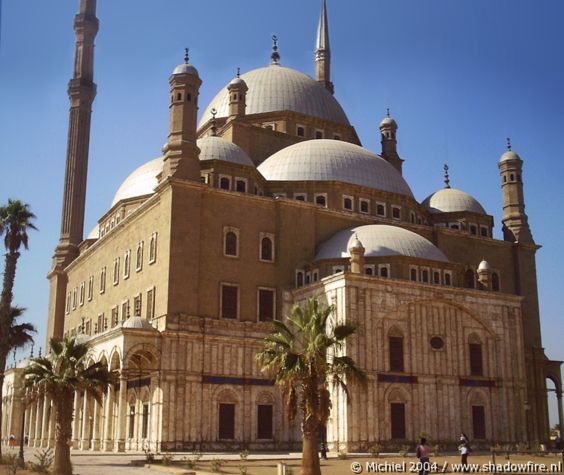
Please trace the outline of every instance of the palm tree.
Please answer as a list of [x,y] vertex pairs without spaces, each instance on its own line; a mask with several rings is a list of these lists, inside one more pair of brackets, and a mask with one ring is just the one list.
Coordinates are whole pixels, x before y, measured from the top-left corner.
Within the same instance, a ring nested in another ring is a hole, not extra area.
[[16,320],[23,315],[26,309],[18,306],[13,306],[10,311],[9,316],[8,345],[8,351],[15,350],[13,349],[21,348],[34,341],[32,334],[37,331],[34,325],[30,323],[26,323],[16,324]]
[[24,372],[26,380],[26,386],[33,389],[39,397],[46,394],[54,402],[55,411],[56,435],[53,473],[60,475],[72,475],[72,468],[70,458],[70,441],[72,434],[73,406],[75,391],[84,391],[85,395],[93,397],[101,405],[101,398],[104,391],[113,378],[106,365],[99,363],[88,364],[90,357],[90,348],[88,343],[80,342],[75,337],[62,340],[51,338],[50,343],[50,353],[49,357],[34,358]]
[[302,475],[321,475],[318,451],[318,435],[320,428],[325,427],[331,410],[330,384],[342,388],[348,397],[347,382],[358,382],[365,385],[366,376],[350,357],[341,355],[345,339],[353,334],[356,329],[354,325],[347,323],[338,324],[332,317],[334,306],[322,307],[316,298],[309,298],[303,309],[298,304],[293,307],[286,323],[278,320],[273,320],[274,330],[264,341],[264,347],[256,356],[262,371],[274,377],[277,384],[282,386],[287,405],[289,421],[293,421],[299,408],[302,413],[302,433],[303,437],[302,460]]
[[[4,234],[4,242],[6,249],[2,292],[0,298],[0,389],[3,385],[5,366],[10,349],[9,342],[11,327],[10,313],[12,308],[13,292],[17,261],[20,255],[19,250],[22,245],[27,249],[28,245],[27,229],[36,229],[31,221],[35,219],[35,215],[29,210],[29,206],[18,200],[9,199],[7,205],[0,207],[0,235]],[[0,428],[2,420],[2,413],[0,407]]]

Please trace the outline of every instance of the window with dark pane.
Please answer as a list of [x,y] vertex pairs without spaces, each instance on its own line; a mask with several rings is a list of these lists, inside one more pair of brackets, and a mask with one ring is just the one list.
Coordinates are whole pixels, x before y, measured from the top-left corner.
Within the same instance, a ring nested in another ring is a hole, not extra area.
[[257,410],[257,439],[273,439],[273,405],[258,405]]
[[237,256],[237,236],[234,232],[230,231],[225,234],[225,254],[229,256]]
[[406,435],[405,426],[405,403],[391,403],[390,407],[391,425],[391,439],[405,439]]
[[259,289],[259,321],[272,321],[274,318],[274,305],[275,301],[274,294],[274,290],[264,289]]
[[390,371],[394,371],[403,372],[404,370],[403,337],[391,336],[389,338],[389,351],[390,367]]
[[470,371],[471,375],[476,376],[482,376],[483,374],[482,348],[482,345],[478,343],[469,343],[470,367]]
[[228,319],[237,319],[238,297],[238,289],[236,286],[226,285],[222,285],[222,297],[221,301],[222,305],[221,312],[221,317]]
[[219,405],[219,426],[218,435],[220,440],[230,440],[235,438],[235,404],[223,403]]

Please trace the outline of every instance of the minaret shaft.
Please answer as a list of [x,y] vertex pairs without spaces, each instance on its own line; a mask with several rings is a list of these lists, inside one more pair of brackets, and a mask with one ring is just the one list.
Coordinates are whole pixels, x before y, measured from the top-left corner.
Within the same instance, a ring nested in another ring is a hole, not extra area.
[[80,0],[79,14],[75,15],[74,28],[76,37],[74,70],[73,77],[69,83],[68,90],[70,106],[65,179],[60,239],[56,254],[66,264],[76,256],[77,248],[83,238],[87,174],[92,104],[96,94],[96,86],[93,81],[94,53],[94,42],[98,29],[98,20],[96,16],[96,0]]
[[327,17],[326,2],[323,0],[321,13],[318,26],[317,32],[315,56],[316,80],[324,86],[329,92],[334,93],[334,87],[331,81],[331,55],[329,39],[329,30]]

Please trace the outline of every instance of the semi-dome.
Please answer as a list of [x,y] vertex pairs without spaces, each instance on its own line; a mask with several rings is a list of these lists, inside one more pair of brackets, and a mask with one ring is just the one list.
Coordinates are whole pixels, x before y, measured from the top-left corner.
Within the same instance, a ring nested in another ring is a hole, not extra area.
[[469,194],[457,189],[451,188],[444,188],[427,197],[421,204],[428,209],[432,213],[465,212],[472,212],[482,214],[487,214],[481,204]]
[[413,196],[409,186],[399,172],[385,160],[372,152],[358,145],[338,140],[320,139],[301,142],[285,148],[277,152],[264,161],[258,168],[267,181],[339,181],[404,195]]
[[163,157],[159,157],[148,162],[142,165],[129,175],[117,190],[111,205],[112,207],[120,201],[126,199],[145,195],[152,194],[158,183],[157,176],[162,170],[163,166]]
[[133,329],[152,330],[156,330],[147,320],[139,316],[131,316],[122,324],[122,328],[127,329]]
[[[248,88],[246,96],[246,114],[252,114],[281,111],[292,111],[342,124],[349,124],[348,118],[340,105],[333,95],[322,85],[310,77],[296,70],[276,65],[270,65],[266,67],[256,69],[241,75],[240,78],[245,81]],[[199,127],[203,126],[211,115],[211,110],[215,108],[217,112],[217,117],[227,117],[229,113],[229,93],[228,88],[224,87],[209,104],[201,117]]]
[[201,161],[208,160],[221,160],[242,165],[250,166],[254,167],[254,163],[243,149],[234,143],[222,138],[218,136],[207,136],[198,140],[197,144],[200,149],[200,155],[199,157]]
[[[112,207],[120,201],[126,199],[152,194],[158,183],[157,175],[163,170],[163,157],[159,157],[144,164],[130,174],[118,189],[112,202]],[[221,160],[242,165],[250,166],[254,166],[253,162],[247,154],[239,146],[220,137],[213,137],[209,136],[198,140],[197,144],[200,149],[199,159],[202,161],[209,160]]]
[[400,227],[388,225],[367,225],[346,229],[338,232],[319,246],[315,260],[342,258],[350,257],[349,250],[357,238],[365,248],[364,257],[405,256],[443,262],[449,261],[442,251],[425,238],[411,231]]

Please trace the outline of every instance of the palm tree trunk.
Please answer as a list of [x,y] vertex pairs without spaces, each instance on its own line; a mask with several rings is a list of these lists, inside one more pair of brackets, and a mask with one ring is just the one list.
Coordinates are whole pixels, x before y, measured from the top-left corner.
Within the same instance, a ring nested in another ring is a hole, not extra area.
[[301,470],[302,468],[302,475],[321,475],[318,445],[318,438],[316,432],[305,432],[304,430],[303,436],[302,459]]
[[70,457],[70,442],[72,434],[73,402],[73,391],[66,390],[59,398],[55,398],[56,418],[56,438],[54,460],[53,469],[53,473],[59,475],[72,475],[72,467]]
[[[13,297],[13,288],[15,277],[17,261],[19,257],[19,252],[11,252],[5,253],[5,267],[3,281],[2,293],[0,299],[0,388],[0,392],[2,391],[6,361],[9,350],[8,345],[9,319],[9,314]],[[2,440],[2,409],[0,404],[0,441]],[[0,458],[2,454],[0,443]]]

